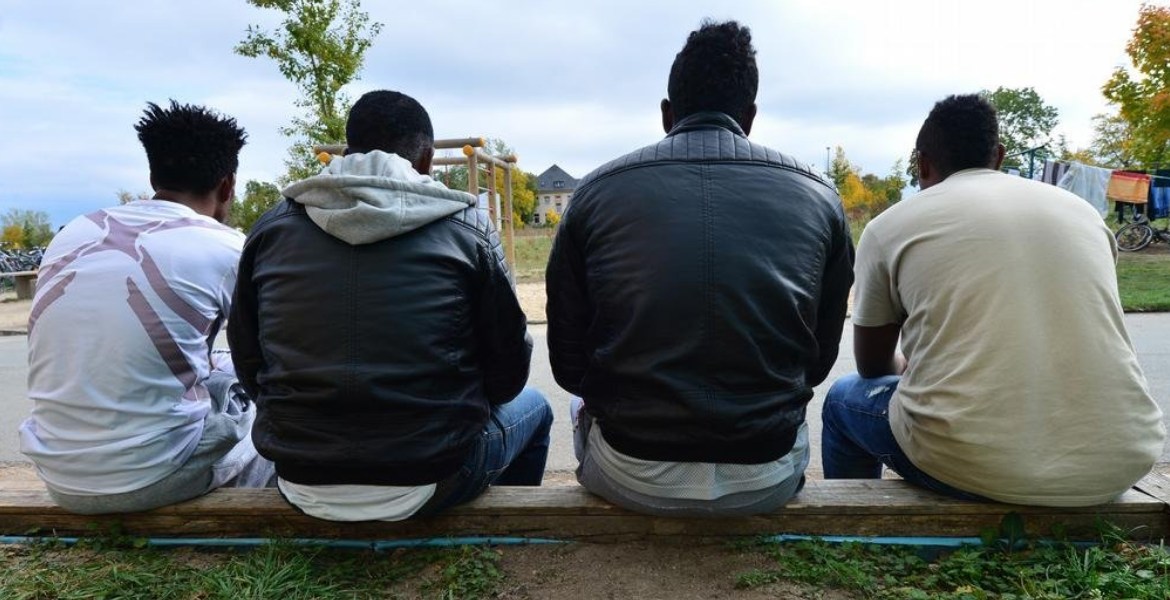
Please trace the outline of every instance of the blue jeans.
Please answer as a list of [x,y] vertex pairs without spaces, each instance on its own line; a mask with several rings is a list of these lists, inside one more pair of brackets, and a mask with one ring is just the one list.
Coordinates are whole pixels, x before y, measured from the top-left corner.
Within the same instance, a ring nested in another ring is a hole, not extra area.
[[988,502],[986,498],[963,491],[937,480],[916,467],[898,445],[890,427],[888,408],[901,377],[892,375],[874,379],[864,379],[855,373],[837,380],[828,393],[823,407],[822,460],[825,479],[880,479],[883,463],[910,483],[943,495],[964,500]]
[[515,486],[541,486],[550,442],[550,432],[554,414],[544,396],[534,388],[526,388],[510,402],[492,408],[491,416],[482,434],[464,463],[455,474],[438,483],[434,497],[419,511],[418,515],[430,515],[447,508],[468,502],[479,496],[491,485]]

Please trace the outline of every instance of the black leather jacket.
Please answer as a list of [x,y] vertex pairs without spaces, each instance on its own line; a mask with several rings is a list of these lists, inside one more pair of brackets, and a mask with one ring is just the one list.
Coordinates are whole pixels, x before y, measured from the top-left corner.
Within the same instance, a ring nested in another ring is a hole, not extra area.
[[326,233],[310,220],[303,206],[288,199],[261,218],[248,237],[241,259],[238,283],[229,323],[229,338],[239,379],[259,405],[252,437],[261,454],[274,461],[280,477],[301,484],[421,485],[437,482],[459,468],[489,418],[490,405],[508,402],[522,390],[528,376],[531,347],[524,316],[513,291],[497,234],[483,214],[472,207],[395,238],[352,246]]
[[554,376],[563,388],[584,398],[587,410],[597,421],[608,444],[624,454],[648,460],[756,464],[778,459],[791,450],[814,386],[824,381],[836,359],[852,280],[853,247],[840,200],[832,185],[814,170],[781,153],[750,142],[733,119],[721,113],[699,113],[681,120],[664,140],[606,164],[582,179],[563,218],[547,270],[549,347]]

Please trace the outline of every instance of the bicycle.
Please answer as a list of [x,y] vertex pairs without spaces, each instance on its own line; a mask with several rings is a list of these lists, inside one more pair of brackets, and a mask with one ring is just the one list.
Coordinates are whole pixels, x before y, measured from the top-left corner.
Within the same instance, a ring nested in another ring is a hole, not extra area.
[[1119,250],[1127,252],[1135,252],[1143,250],[1152,243],[1161,242],[1170,244],[1170,220],[1166,220],[1166,225],[1162,228],[1155,227],[1152,222],[1147,219],[1143,219],[1126,225],[1117,231],[1115,237]]

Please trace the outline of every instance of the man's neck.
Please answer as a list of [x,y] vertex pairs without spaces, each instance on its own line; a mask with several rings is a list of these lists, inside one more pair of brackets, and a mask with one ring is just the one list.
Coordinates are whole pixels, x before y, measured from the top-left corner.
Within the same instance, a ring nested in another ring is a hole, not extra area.
[[200,195],[170,190],[157,190],[152,200],[159,200],[172,202],[186,206],[198,214],[208,217],[215,218],[215,198],[208,195]]

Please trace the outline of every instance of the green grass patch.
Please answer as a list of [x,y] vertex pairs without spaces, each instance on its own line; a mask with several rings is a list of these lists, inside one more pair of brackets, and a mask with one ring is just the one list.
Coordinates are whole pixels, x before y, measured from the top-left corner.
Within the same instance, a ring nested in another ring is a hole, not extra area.
[[757,588],[780,582],[795,582],[816,587],[844,591],[866,599],[1035,600],[1119,598],[1158,600],[1170,599],[1170,553],[1165,546],[1132,544],[1114,535],[1107,535],[1100,546],[1084,548],[1066,544],[1042,544],[1033,543],[963,548],[932,557],[918,549],[895,546],[878,546],[855,543],[834,544],[812,541],[760,545],[759,550],[768,557],[773,566],[747,571],[736,576],[736,588]]
[[516,277],[518,281],[527,282],[544,282],[544,274],[555,236],[555,228],[532,228],[528,230],[517,231],[514,239],[516,254]]
[[1118,284],[1122,305],[1126,311],[1142,312],[1159,311],[1170,311],[1170,254],[1148,250],[1138,253],[1121,253],[1117,266]]
[[99,541],[70,548],[45,544],[0,549],[0,599],[9,600],[367,600],[412,597],[442,599],[485,599],[495,594],[505,574],[498,566],[499,554],[491,549],[470,547],[410,550],[382,553],[332,550],[276,543],[241,552],[165,550]]

